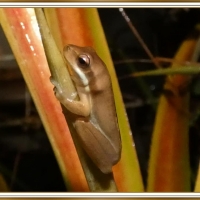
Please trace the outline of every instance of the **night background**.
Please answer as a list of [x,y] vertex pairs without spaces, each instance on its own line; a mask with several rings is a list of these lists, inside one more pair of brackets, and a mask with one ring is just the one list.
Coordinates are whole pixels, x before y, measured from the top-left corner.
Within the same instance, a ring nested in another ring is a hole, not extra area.
[[[39,116],[27,88],[17,64],[2,29],[0,29],[0,39],[1,43],[0,48],[0,171],[7,183],[11,191],[66,191],[66,189],[58,165]],[[150,60],[146,53],[137,39],[131,31],[126,22],[117,8],[100,8],[98,10],[113,60],[115,67],[129,120],[135,143],[144,183],[146,185],[148,163],[151,138],[158,99],[163,92],[164,76],[156,76],[141,78],[130,78],[120,79],[124,76],[134,72],[155,69],[154,65]],[[133,24],[154,56],[158,57],[173,58],[178,48],[183,40],[194,31],[194,27],[200,23],[200,10],[191,8],[129,8],[125,10]],[[190,103],[191,120],[190,131],[190,161],[192,173],[191,178],[191,185],[194,187],[199,161],[199,144],[200,118],[198,114],[200,107],[200,83],[199,76],[195,75],[189,85],[191,98]],[[161,64],[165,67],[169,66],[169,62]],[[141,88],[141,80],[143,86],[147,89]]]

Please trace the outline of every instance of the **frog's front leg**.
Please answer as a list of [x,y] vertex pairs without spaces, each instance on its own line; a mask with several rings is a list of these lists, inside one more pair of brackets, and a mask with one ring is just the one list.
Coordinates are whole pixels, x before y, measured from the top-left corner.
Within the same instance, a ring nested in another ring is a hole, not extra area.
[[77,97],[77,92],[70,95],[67,95],[61,87],[57,82],[51,79],[51,81],[54,85],[54,91],[57,98],[66,108],[67,109],[74,114],[82,116],[87,117],[90,115],[91,109],[89,98],[87,94],[82,94],[84,93],[79,94],[80,101],[74,99]]

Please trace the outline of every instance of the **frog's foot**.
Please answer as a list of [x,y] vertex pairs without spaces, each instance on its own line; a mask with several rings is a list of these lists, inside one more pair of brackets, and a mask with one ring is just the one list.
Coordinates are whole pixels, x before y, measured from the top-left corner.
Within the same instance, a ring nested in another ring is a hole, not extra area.
[[62,103],[64,103],[66,101],[73,101],[77,96],[77,92],[74,92],[70,94],[67,93],[56,80],[51,77],[50,78],[51,83],[55,86],[53,89],[54,92],[57,99]]

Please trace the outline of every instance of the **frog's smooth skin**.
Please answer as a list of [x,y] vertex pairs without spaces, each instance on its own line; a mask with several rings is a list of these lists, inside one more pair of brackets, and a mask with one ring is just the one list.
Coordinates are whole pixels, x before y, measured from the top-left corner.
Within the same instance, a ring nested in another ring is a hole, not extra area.
[[[80,140],[81,144],[87,153],[99,169],[104,173],[108,173],[112,172],[112,166],[116,164],[119,160],[121,155],[121,140],[117,120],[112,88],[110,77],[106,66],[93,49],[89,47],[80,47],[73,45],[67,45],[64,49],[64,56],[66,60],[71,77],[77,90],[77,94],[74,95],[74,99],[71,97],[65,96],[61,88],[56,88],[56,95],[59,101],[71,112],[77,115],[74,125]],[[75,100],[76,95],[78,95],[80,100]]]

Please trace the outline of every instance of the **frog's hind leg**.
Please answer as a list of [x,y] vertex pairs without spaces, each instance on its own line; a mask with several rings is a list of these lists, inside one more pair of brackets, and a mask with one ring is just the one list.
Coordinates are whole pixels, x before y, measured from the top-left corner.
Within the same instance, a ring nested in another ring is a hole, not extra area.
[[116,163],[113,163],[114,154],[115,154],[114,150],[108,139],[102,134],[100,130],[95,127],[90,121],[79,120],[75,122],[75,128],[79,137],[82,146],[92,160],[98,167],[103,173],[110,173],[112,170],[112,165]]

